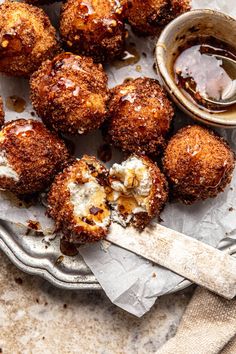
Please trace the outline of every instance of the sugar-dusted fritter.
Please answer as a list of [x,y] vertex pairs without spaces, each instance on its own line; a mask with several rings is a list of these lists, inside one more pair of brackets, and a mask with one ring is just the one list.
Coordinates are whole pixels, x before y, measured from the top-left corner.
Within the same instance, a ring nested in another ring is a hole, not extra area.
[[45,190],[57,173],[63,169],[69,158],[68,152],[64,142],[55,135],[46,129],[42,123],[34,120],[19,119],[5,124],[0,131],[0,189],[9,190],[19,195],[28,194],[40,191]]
[[51,24],[49,19],[42,9],[25,3],[7,1],[0,5],[0,72],[15,76],[28,76],[39,67],[42,62],[43,61],[54,56],[59,48],[56,38],[56,32]]
[[133,30],[139,34],[144,35],[154,35],[159,33],[162,28],[172,20],[181,14],[185,12],[190,10],[190,1],[188,0],[128,0],[123,0],[123,3],[126,8],[126,17]]
[[112,220],[119,223],[125,227],[130,224],[141,230],[149,223],[152,218],[159,215],[163,208],[168,198],[168,186],[165,177],[155,163],[145,156],[133,154],[125,161],[120,164],[114,164],[110,170],[110,175],[109,179],[111,188],[111,192],[107,197],[112,209]]
[[166,149],[163,161],[166,174],[168,177],[175,197],[186,204],[191,204],[198,200],[203,200],[211,197],[215,197],[218,193],[223,191],[228,184],[230,183],[235,164],[235,157],[233,152],[227,143],[221,137],[217,136],[214,132],[202,127],[196,125],[185,127],[177,132],[171,139]]
[[5,115],[3,107],[3,103],[1,95],[0,97],[0,128],[4,123],[4,119]]
[[156,80],[148,78],[139,78],[117,86],[111,92],[111,98],[109,108],[109,114],[107,122],[107,127],[108,137],[115,146],[121,148],[123,151],[141,153],[154,156],[159,154],[160,150],[165,146],[165,139],[170,127],[174,113],[172,105],[161,87]]
[[72,134],[85,134],[99,127],[105,119],[107,112],[107,103],[109,98],[107,84],[107,77],[101,64],[94,64],[91,58],[78,56],[71,53],[63,53],[50,60],[45,61],[39,69],[32,76],[30,81],[31,89],[31,99],[34,107],[37,113],[43,120],[45,124],[60,132]]
[[57,229],[62,231],[66,240],[75,244],[98,241],[106,236],[110,223],[110,211],[107,204],[106,193],[106,188],[108,184],[108,171],[96,158],[85,155],[82,159],[76,161],[57,176],[52,186],[48,196],[48,214],[55,220]]
[[73,52],[84,55],[93,57],[96,62],[102,62],[110,60],[122,54],[124,48],[124,44],[126,33],[124,23],[122,19],[123,15],[123,7],[118,0],[67,0],[63,7],[61,12],[60,29],[61,36],[67,48]]

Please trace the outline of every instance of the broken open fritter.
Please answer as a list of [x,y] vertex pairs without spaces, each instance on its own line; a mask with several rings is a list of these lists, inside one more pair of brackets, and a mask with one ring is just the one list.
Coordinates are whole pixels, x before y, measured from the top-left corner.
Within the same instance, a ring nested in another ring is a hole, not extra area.
[[67,241],[77,244],[87,242],[97,241],[104,238],[107,234],[110,223],[110,211],[107,204],[106,189],[108,182],[108,171],[96,158],[85,155],[82,159],[76,161],[57,176],[52,186],[48,196],[48,211],[50,216],[55,220],[57,229],[62,230],[63,234]]
[[98,241],[106,237],[111,221],[118,222],[124,227],[131,225],[141,230],[148,224],[153,217],[159,214],[167,201],[168,193],[168,187],[164,176],[156,165],[149,159],[143,156],[133,155],[121,164],[114,164],[109,172],[95,157],[85,155],[82,159],[76,161],[56,177],[54,182],[48,195],[48,213],[55,221],[57,230],[61,230],[65,239],[70,242],[76,244]]
[[145,156],[131,155],[128,159],[120,164],[115,164],[111,167],[109,179],[111,188],[111,192],[107,197],[112,209],[112,220],[119,223],[124,226],[131,225],[142,230],[150,221],[154,217],[159,215],[167,200],[168,196],[168,186],[165,178],[155,163]]

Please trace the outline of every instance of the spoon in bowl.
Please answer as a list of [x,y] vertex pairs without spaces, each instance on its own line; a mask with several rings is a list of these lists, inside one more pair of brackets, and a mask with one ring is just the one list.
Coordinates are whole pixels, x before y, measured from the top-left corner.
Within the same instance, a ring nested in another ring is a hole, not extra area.
[[[226,108],[232,105],[236,104],[236,81],[234,78],[230,83],[223,91],[221,95],[220,99],[211,98],[206,95],[203,96],[205,97],[201,97],[205,104],[207,104],[210,106],[215,106],[219,108]],[[212,57],[213,55],[216,59],[221,61],[222,63],[221,65],[227,73],[228,74],[232,77],[236,77],[236,61],[231,58],[216,54],[211,54]],[[192,86],[189,90],[191,90],[194,96],[196,97],[197,93]]]

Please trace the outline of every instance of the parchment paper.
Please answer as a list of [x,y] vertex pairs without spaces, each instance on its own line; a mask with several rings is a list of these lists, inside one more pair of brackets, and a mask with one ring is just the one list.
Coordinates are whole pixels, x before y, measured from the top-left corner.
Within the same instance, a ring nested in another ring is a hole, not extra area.
[[[179,276],[127,251],[103,241],[103,242],[91,245],[86,245],[80,248],[80,252],[85,261],[97,278],[107,295],[114,304],[139,317],[148,311],[159,296],[171,290],[184,279]],[[224,193],[220,194],[217,198],[198,203],[192,206],[185,206],[175,203],[167,205],[161,216],[164,225],[215,246],[225,237],[230,237],[233,243],[236,236],[236,172],[231,184]],[[138,38],[131,34],[129,42],[136,43],[136,47],[140,55],[140,59],[138,63],[118,69],[111,66],[106,68],[109,78],[109,86],[111,87],[122,82],[127,77],[133,78],[143,76],[158,78],[153,68],[153,51],[156,39],[146,39]],[[28,226],[30,220],[39,222],[41,230],[47,235],[53,233],[54,225],[52,221],[45,216],[45,208],[41,205],[34,205],[27,208],[23,206],[19,207],[18,202],[8,193],[0,192],[0,219]],[[0,83],[0,92],[5,102],[7,97],[14,95],[23,97],[27,102],[26,110],[20,114],[6,108],[6,121],[21,117],[30,118],[33,110],[29,101],[28,86],[27,80],[22,79],[8,78],[1,76]],[[99,131],[84,137],[77,137],[72,140],[76,143],[76,156],[80,157],[84,153],[97,155],[97,149],[103,142]],[[236,17],[235,0],[192,0],[192,8],[212,8],[224,11]],[[230,143],[232,147],[236,152],[236,130],[227,131],[222,129],[220,132]],[[56,25],[60,4],[44,7]],[[176,127],[193,122],[179,112],[175,123]],[[113,149],[113,158],[109,165],[123,159],[119,151]]]

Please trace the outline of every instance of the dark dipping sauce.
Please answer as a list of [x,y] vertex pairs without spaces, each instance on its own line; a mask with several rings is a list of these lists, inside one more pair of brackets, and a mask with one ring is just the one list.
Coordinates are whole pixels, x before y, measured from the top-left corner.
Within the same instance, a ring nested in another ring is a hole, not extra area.
[[226,97],[235,96],[236,86],[236,70],[232,70],[232,65],[228,65],[219,58],[215,57],[216,54],[226,58],[230,58],[236,61],[236,51],[226,43],[215,38],[211,37],[199,37],[190,41],[184,47],[179,47],[177,55],[174,62],[174,73],[173,73],[176,83],[183,93],[201,109],[216,113],[224,112],[232,109],[232,105],[226,108],[212,104],[205,100],[205,98],[215,101],[222,101],[226,99]]

